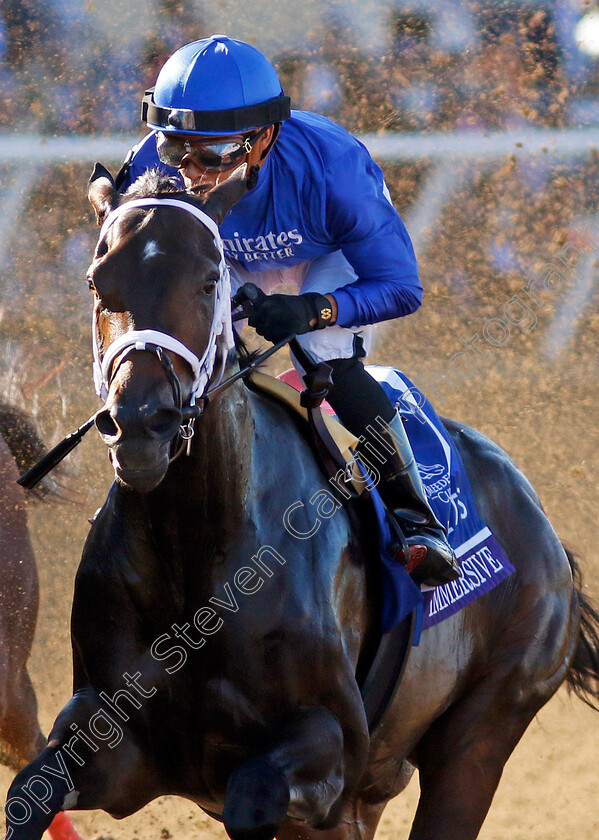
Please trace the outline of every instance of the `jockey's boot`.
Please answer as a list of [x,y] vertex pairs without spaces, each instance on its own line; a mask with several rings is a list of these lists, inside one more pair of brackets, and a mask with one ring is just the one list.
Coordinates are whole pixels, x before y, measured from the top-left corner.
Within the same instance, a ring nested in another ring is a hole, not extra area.
[[[333,384],[329,390],[328,399],[340,420],[361,442],[358,451],[363,453],[365,462],[377,468],[381,476],[378,488],[385,505],[397,522],[405,538],[396,533],[396,555],[402,558],[415,582],[435,586],[457,579],[460,573],[454,554],[448,542],[445,530],[429,506],[424,488],[402,420],[381,385],[365,369],[361,360],[362,352],[350,358],[326,361],[332,370]],[[408,558],[403,550],[406,539],[409,546],[426,546],[426,556],[419,565],[412,569],[411,559],[416,560],[425,553],[414,548]]]
[[[373,427],[369,425],[364,442],[375,447],[384,458],[375,462],[372,456],[366,456],[380,471],[381,477],[378,487],[384,503],[398,522],[409,546],[426,546],[425,558],[412,570],[408,561],[407,567],[415,581],[430,586],[436,586],[456,580],[461,574],[453,551],[448,542],[445,528],[437,519],[428,502],[423,483],[400,414],[396,412],[387,424],[378,419],[376,434],[384,443],[385,452],[381,452],[381,441],[375,441],[371,433]],[[416,558],[423,553],[413,547],[412,552]],[[396,548],[401,552],[401,543]]]

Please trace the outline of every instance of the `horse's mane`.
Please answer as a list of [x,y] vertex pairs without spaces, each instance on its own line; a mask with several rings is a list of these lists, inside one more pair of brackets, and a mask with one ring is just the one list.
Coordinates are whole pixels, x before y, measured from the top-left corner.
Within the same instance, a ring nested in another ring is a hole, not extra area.
[[244,341],[236,330],[234,330],[235,349],[239,365],[241,369],[249,367],[260,355],[262,351],[261,349],[250,350]]
[[148,197],[159,197],[163,195],[184,194],[185,192],[181,187],[180,183],[175,177],[166,175],[159,168],[154,168],[146,171],[132,183],[124,193],[122,199],[126,201],[137,198]]

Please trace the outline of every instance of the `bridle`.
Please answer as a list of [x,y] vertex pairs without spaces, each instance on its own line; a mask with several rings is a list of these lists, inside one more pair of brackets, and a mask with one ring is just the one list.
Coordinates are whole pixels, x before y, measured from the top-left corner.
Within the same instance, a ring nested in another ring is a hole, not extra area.
[[[172,389],[174,404],[181,413],[183,421],[179,429],[179,435],[188,445],[193,435],[193,420],[202,413],[207,403],[205,394],[208,386],[216,387],[222,378],[228,352],[234,345],[231,315],[231,294],[229,270],[225,260],[223,245],[217,225],[211,217],[194,205],[182,199],[149,197],[129,201],[112,210],[103,223],[99,239],[101,243],[111,225],[126,211],[138,207],[144,208],[170,206],[184,210],[200,221],[210,232],[220,257],[219,266],[219,278],[216,285],[214,311],[207,346],[200,358],[174,336],[155,330],[131,330],[118,337],[101,351],[95,314],[92,321],[93,369],[96,392],[105,403],[112,382],[121,364],[135,351],[150,351],[156,356]],[[166,350],[175,353],[187,362],[192,370],[193,380],[188,402],[184,405],[181,384]],[[219,338],[221,338],[221,363],[215,376],[214,372]]]
[[[155,330],[129,331],[101,350],[98,338],[95,313],[92,322],[93,370],[96,393],[106,402],[111,383],[120,365],[134,351],[150,351],[156,356],[173,391],[173,399],[181,414],[182,421],[178,434],[182,442],[171,461],[185,449],[189,455],[195,417],[204,414],[209,398],[222,392],[240,379],[250,376],[253,370],[295,338],[291,335],[280,340],[265,352],[249,360],[243,367],[222,381],[228,353],[235,345],[231,314],[230,277],[218,228],[212,218],[195,206],[181,199],[149,197],[129,201],[113,210],[104,221],[99,238],[100,243],[108,229],[123,212],[132,207],[172,206],[191,213],[210,231],[220,256],[219,270],[214,311],[207,348],[200,358],[175,337]],[[21,486],[31,489],[75,448],[94,425],[98,415],[97,411],[74,432],[70,433],[17,480]],[[167,352],[174,352],[190,365],[194,379],[188,402],[183,404],[181,385]],[[219,370],[214,374],[217,344],[220,337],[222,358]],[[235,320],[248,316],[242,311],[235,316]]]

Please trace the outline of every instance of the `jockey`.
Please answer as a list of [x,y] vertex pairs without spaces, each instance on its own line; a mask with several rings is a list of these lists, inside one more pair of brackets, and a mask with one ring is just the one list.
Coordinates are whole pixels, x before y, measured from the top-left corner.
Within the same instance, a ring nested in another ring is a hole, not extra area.
[[[333,384],[327,398],[341,421],[367,448],[386,446],[378,488],[388,509],[396,515],[409,544],[428,547],[418,580],[433,586],[458,578],[459,571],[444,529],[431,510],[401,418],[377,381],[366,372],[362,360],[368,352],[373,324],[413,313],[421,303],[422,291],[411,241],[390,197],[382,173],[363,145],[339,126],[317,114],[291,110],[274,68],[258,50],[243,42],[219,34],[184,46],[171,56],[160,71],[156,84],[142,99],[142,118],[152,131],[129,154],[116,181],[122,192],[148,168],[159,167],[169,175],[178,174],[186,189],[207,190],[225,180],[241,163],[247,163],[248,189],[220,226],[234,292],[250,280],[264,292],[256,301],[248,322],[261,336],[274,343],[294,332],[304,351],[313,362],[326,362],[332,369]],[[279,284],[295,287],[300,294],[269,294]]]

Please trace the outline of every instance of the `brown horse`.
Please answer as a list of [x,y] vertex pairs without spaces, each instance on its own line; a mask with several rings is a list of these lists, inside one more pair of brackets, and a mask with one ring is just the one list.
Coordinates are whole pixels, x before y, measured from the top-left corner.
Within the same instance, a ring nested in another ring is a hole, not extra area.
[[[202,397],[227,352],[216,314],[222,263],[210,220],[202,221],[197,198],[173,194],[150,173],[122,203],[103,167],[92,176],[90,198],[103,227],[88,279],[95,297],[99,385],[107,400],[95,423],[109,448],[117,479],[90,532],[77,576],[73,608],[74,696],[57,718],[47,748],[13,781],[6,809],[13,840],[37,840],[60,808],[102,809],[122,818],[161,794],[183,795],[223,822],[232,840],[371,840],[386,803],[403,789],[417,767],[422,790],[410,840],[473,840],[477,837],[507,760],[535,714],[565,681],[586,698],[596,698],[599,663],[598,616],[581,593],[576,565],[556,536],[532,487],[503,451],[478,432],[448,421],[447,426],[465,464],[480,514],[501,543],[516,572],[496,588],[441,623],[424,631],[419,645],[412,649],[402,680],[379,725],[370,733],[355,671],[379,612],[373,582],[377,577],[373,535],[342,507],[307,539],[297,539],[282,524],[291,505],[307,511],[330,488],[294,415],[237,381],[207,403]],[[230,179],[207,198],[202,209],[218,222],[243,192],[244,184]],[[196,417],[191,448],[179,456],[178,436],[190,437],[189,417]],[[305,534],[314,522],[306,513]]]
[[[59,486],[48,478],[33,492],[26,493],[17,483],[19,474],[37,462],[46,452],[32,417],[12,404],[0,403],[0,696],[0,763],[18,771],[44,748],[46,741],[41,732],[37,716],[37,701],[27,668],[27,662],[31,651],[38,610],[38,575],[27,522],[27,501],[33,499],[62,498]],[[76,837],[68,819],[61,814],[50,829],[54,840]]]
[[0,636],[0,762],[15,769],[19,769],[36,755],[45,743],[38,724],[36,699],[26,665],[31,650],[38,609],[38,583],[36,566],[27,525],[25,493],[16,483],[19,476],[17,465],[9,444],[14,446],[19,437],[11,432],[18,427],[25,437],[29,428],[18,421],[22,416],[15,413],[11,406],[0,404],[0,486],[2,490],[0,508]]

